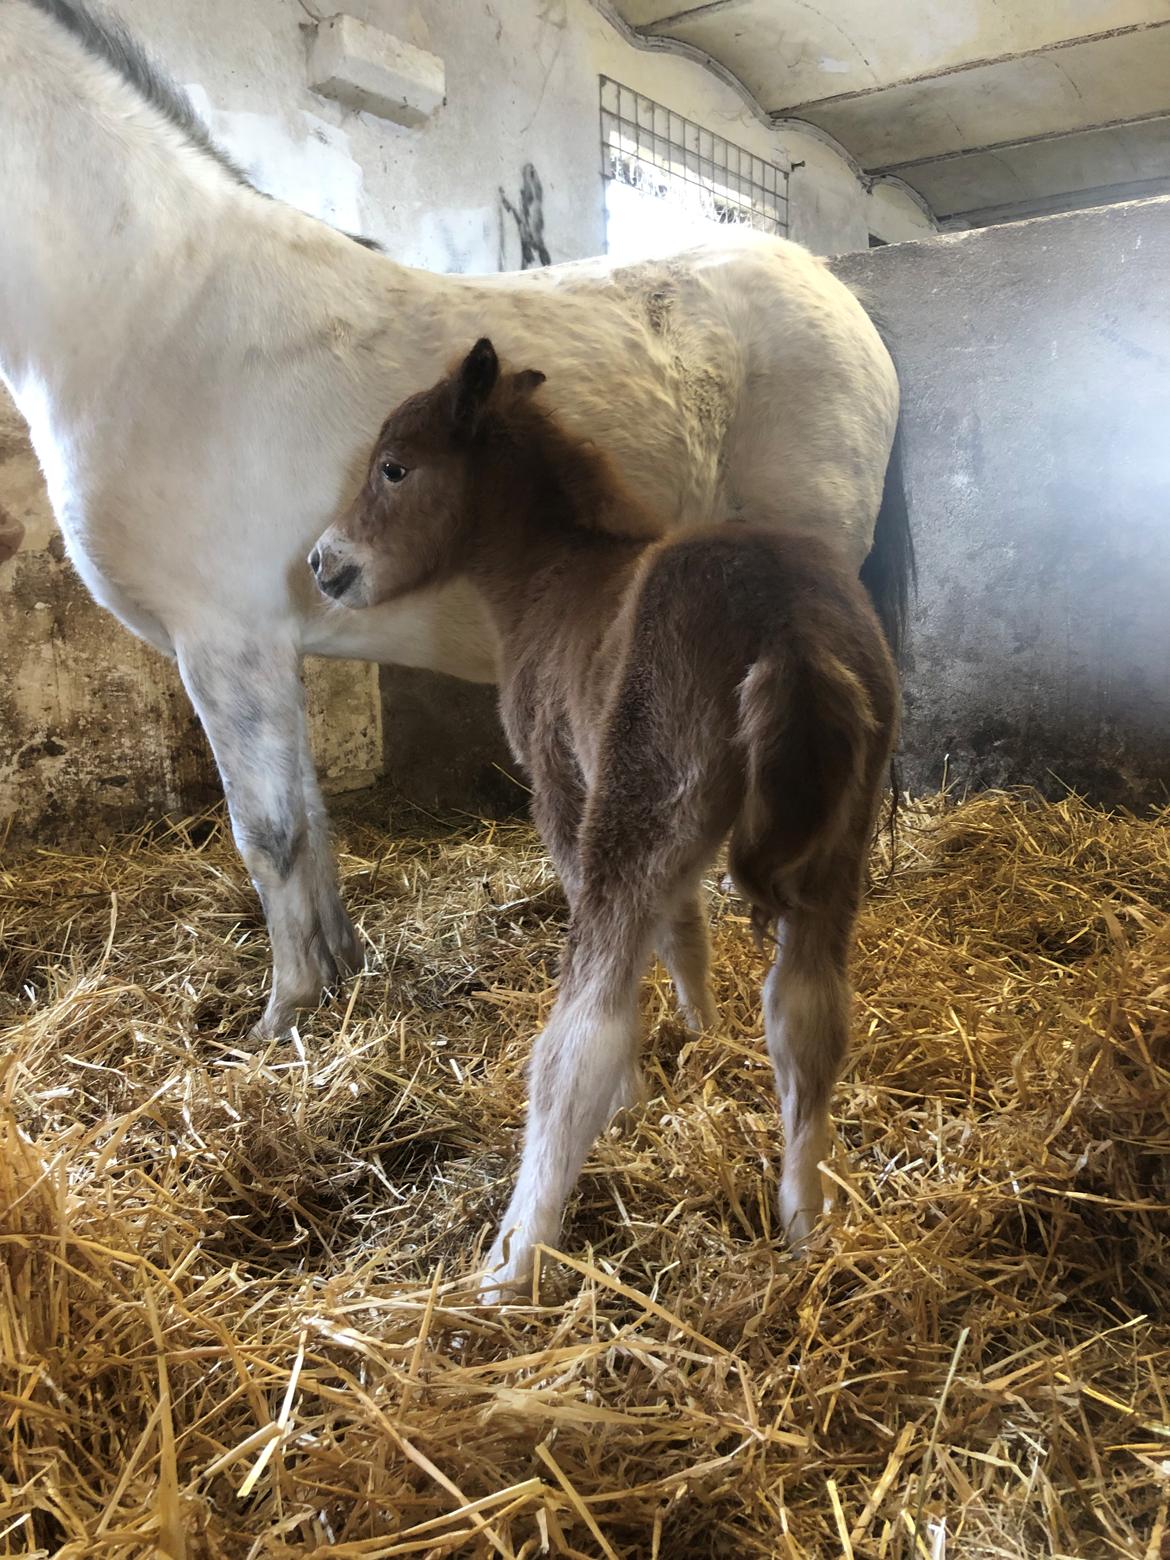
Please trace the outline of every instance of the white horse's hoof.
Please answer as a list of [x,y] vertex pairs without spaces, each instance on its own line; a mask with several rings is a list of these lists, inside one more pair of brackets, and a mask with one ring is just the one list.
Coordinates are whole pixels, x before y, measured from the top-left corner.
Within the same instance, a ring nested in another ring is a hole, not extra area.
[[315,989],[290,997],[275,993],[270,997],[264,1013],[251,1030],[251,1039],[260,1042],[267,1042],[287,1036],[294,1026],[298,1012],[318,1006],[320,998],[319,990]]
[[250,1029],[248,1037],[251,1042],[262,1046],[282,1039],[290,1034],[294,1024],[294,1017],[281,1015],[271,1016],[267,1012]]
[[322,961],[322,985],[333,984],[339,979],[358,973],[364,967],[364,952],[350,917],[339,900],[327,907],[321,916],[320,930],[324,946]]

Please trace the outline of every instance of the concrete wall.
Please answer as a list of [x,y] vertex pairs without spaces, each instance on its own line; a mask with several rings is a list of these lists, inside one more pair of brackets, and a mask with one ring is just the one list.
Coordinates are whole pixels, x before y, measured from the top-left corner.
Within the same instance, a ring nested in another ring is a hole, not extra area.
[[908,780],[915,790],[939,785],[945,775],[964,786],[1030,782],[1055,793],[1066,783],[1108,802],[1165,801],[1170,779],[1170,203],[1163,198],[956,235],[848,257],[834,268],[876,304],[891,330],[904,388],[907,476],[921,580],[907,688],[905,742]]
[[[546,240],[554,261],[580,257],[605,248],[604,203],[599,169],[598,74],[609,74],[773,160],[804,162],[791,177],[792,235],[827,253],[865,246],[870,230],[892,240],[929,225],[921,210],[892,184],[867,193],[846,161],[816,134],[768,128],[737,92],[692,60],[635,49],[584,0],[349,0],[345,8],[443,57],[448,101],[424,129],[410,130],[348,110],[307,90],[306,52],[314,14],[336,10],[315,0],[208,0],[114,0],[122,14],[189,91],[214,132],[261,187],[341,226],[376,236],[396,259],[437,270],[490,271],[519,265],[519,237],[499,198],[500,187],[516,199],[523,165],[532,160],[542,178]],[[13,818],[22,830],[73,828],[201,802],[217,792],[209,756],[172,668],[92,606],[63,559],[40,479],[19,418],[0,394],[0,532],[13,522],[26,530],[21,553],[0,569],[0,827]],[[327,784],[337,788],[365,783],[382,763],[382,716],[376,669],[322,664],[309,671],[313,708],[330,710],[329,721],[313,716],[313,735]],[[388,712],[395,752],[410,738],[414,716],[432,697],[429,684],[389,675]]]

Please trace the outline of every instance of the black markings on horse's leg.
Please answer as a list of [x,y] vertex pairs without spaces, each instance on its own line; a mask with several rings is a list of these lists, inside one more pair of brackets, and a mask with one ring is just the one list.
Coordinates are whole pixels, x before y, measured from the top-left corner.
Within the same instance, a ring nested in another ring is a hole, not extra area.
[[308,835],[304,821],[287,816],[264,820],[262,826],[243,822],[241,844],[246,850],[263,853],[271,863],[280,883],[288,881],[306,844]]
[[262,1030],[272,1035],[287,1026],[298,1006],[314,1004],[325,980],[334,980],[338,953],[321,934],[322,925],[349,930],[337,897],[336,878],[307,736],[296,646],[273,634],[241,633],[225,641],[178,645],[180,669],[213,748],[227,796],[235,840],[264,906],[273,952],[273,982]]

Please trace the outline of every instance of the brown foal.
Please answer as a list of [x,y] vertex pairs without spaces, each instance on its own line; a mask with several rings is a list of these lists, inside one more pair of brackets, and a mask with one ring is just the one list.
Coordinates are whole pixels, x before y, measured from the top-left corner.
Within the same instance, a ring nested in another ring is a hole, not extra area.
[[714,1022],[700,877],[729,834],[731,873],[761,932],[775,924],[777,954],[763,987],[764,1022],[787,1137],[778,1208],[789,1240],[803,1242],[824,1204],[818,1164],[827,1150],[829,1101],[847,1049],[851,997],[848,963],[866,856],[895,734],[898,681],[881,630],[860,583],[820,541],[729,524],[671,537],[627,495],[599,451],[570,437],[537,403],[538,371],[503,374],[491,342],[480,340],[455,372],[394,410],[379,435],[363,490],[337,527],[362,571],[365,600],[371,604],[466,575],[487,601],[499,636],[501,713],[510,743],[532,778],[534,818],[565,885],[572,915],[557,1001],[534,1050],[526,1140],[516,1187],[486,1268],[486,1294],[496,1298],[528,1281],[535,1244],[556,1241],[565,1203],[592,1143],[613,1112],[638,1094],[638,983],[655,949],[671,975],[682,1012],[695,1028]]

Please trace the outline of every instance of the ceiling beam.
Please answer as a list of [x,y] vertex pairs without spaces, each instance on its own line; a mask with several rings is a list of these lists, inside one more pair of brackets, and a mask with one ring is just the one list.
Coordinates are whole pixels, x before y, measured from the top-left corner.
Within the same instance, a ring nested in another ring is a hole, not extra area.
[[943,153],[930,154],[896,163],[867,168],[866,172],[875,177],[893,174],[905,174],[907,170],[939,164],[973,156],[1085,136],[1095,132],[1127,128],[1131,126],[1162,120],[1170,119],[1170,109],[1160,109],[1145,113],[1058,131],[1042,132],[1033,135],[986,143]]
[[643,25],[637,30],[647,35],[651,35],[663,29],[700,17],[722,12],[745,4],[748,0],[706,0],[706,2],[682,9],[667,16]]
[[1170,18],[1137,23],[1060,40],[1028,49],[970,60],[888,82],[831,95],[771,110],[778,117],[795,116],[825,107],[856,101],[876,94],[958,75],[979,69],[1047,55],[1072,47],[1100,42],[1170,26]]
[[744,81],[729,68],[705,50],[684,40],[650,34],[630,24],[618,10],[614,0],[590,0],[591,5],[616,33],[633,48],[644,51],[675,54],[703,67],[737,94],[754,117],[767,128],[775,129],[775,121]]

